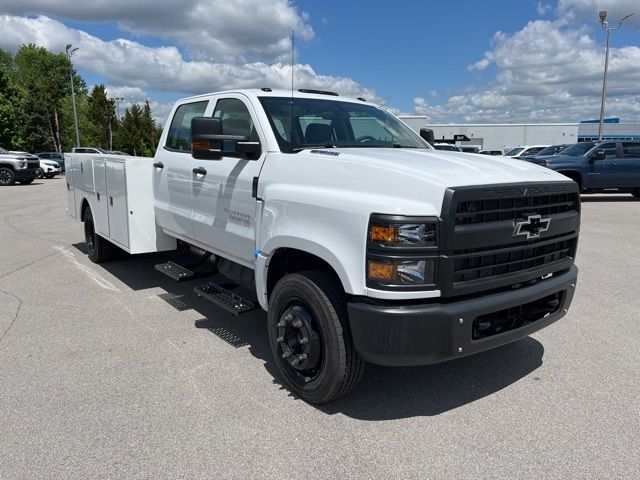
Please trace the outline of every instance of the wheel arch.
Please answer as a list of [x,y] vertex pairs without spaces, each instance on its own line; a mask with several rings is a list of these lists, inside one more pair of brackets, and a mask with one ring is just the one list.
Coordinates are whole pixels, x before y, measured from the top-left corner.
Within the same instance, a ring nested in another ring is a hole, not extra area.
[[81,212],[80,216],[80,220],[82,223],[85,219],[86,211],[91,208],[88,200],[86,197],[82,197],[81,204],[80,212]]
[[584,189],[583,188],[583,183],[582,176],[581,172],[580,172],[576,170],[558,170],[558,174],[559,173],[571,179],[577,183],[580,190]]

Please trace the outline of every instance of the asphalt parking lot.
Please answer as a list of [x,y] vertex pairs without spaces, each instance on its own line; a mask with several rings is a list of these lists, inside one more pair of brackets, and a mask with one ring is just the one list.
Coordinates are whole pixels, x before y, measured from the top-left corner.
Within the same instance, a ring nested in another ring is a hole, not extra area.
[[0,479],[52,478],[73,479],[203,478],[310,479],[357,478],[639,478],[640,467],[640,203],[630,195],[583,196],[583,223],[578,258],[580,273],[577,293],[568,316],[545,330],[506,347],[445,364],[413,368],[369,367],[357,392],[328,406],[314,407],[290,395],[279,382],[267,345],[263,311],[237,320],[192,294],[193,283],[176,283],[152,269],[165,255],[147,255],[100,265],[91,264],[83,252],[83,228],[66,217],[65,177],[0,189]]

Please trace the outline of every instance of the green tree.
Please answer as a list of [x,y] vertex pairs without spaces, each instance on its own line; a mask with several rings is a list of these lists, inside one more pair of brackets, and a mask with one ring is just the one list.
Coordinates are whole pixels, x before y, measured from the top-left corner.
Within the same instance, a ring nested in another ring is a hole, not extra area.
[[24,113],[24,104],[26,93],[16,84],[14,72],[0,60],[0,145],[8,149],[21,150],[25,148],[23,134],[24,127],[26,119]]
[[104,85],[98,85],[93,88],[87,100],[87,115],[92,135],[97,142],[91,146],[99,146],[108,150],[113,150],[113,130],[116,119],[116,114],[115,101],[107,97]]

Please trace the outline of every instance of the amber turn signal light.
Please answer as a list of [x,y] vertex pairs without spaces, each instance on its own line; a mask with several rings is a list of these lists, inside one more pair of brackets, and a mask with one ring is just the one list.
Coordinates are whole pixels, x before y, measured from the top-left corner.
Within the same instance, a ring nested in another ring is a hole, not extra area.
[[371,228],[371,241],[377,242],[394,243],[398,240],[398,227],[381,226],[373,225]]
[[381,263],[369,261],[368,266],[368,275],[369,279],[377,280],[386,281],[394,280],[396,276],[396,265],[385,263]]

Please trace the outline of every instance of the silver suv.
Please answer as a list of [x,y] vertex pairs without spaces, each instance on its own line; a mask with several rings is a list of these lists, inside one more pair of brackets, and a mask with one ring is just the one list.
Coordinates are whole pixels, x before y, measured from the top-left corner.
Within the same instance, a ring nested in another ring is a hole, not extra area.
[[14,153],[8,151],[0,147],[0,186],[6,186],[13,185],[16,181],[22,184],[27,184],[32,183],[37,176],[39,168],[39,159],[30,155]]

